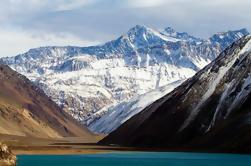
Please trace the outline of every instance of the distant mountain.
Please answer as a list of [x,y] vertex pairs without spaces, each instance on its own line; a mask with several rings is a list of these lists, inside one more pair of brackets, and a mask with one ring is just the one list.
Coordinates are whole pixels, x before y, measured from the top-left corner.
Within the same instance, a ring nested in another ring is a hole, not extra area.
[[93,140],[94,137],[89,130],[83,127],[71,117],[59,108],[50,98],[45,95],[45,93],[36,86],[25,77],[12,70],[12,69],[5,65],[0,65],[0,123],[1,121],[0,130],[0,134],[12,135],[29,137],[48,138],[58,138],[74,136],[81,136],[87,140]]
[[197,38],[185,33],[176,32],[171,28],[167,28],[160,32],[144,26],[137,25],[129,30],[128,32],[117,39],[98,46],[86,47],[43,47],[29,50],[27,53],[21,54],[14,57],[2,58],[2,61],[10,66],[15,70],[25,75],[44,90],[46,94],[52,98],[59,106],[68,112],[76,119],[84,124],[88,124],[88,121],[92,121],[96,120],[96,113],[102,110],[104,115],[107,111],[102,108],[118,104],[124,102],[150,91],[177,81],[186,79],[192,76],[198,71],[217,57],[220,52],[226,47],[227,43],[231,43],[246,35],[247,31],[231,31],[220,34],[225,40],[219,40],[215,37],[206,40]]
[[209,39],[212,43],[219,44],[222,48],[223,50],[227,47],[232,44],[232,41],[236,41],[235,40],[247,35],[249,35],[249,31],[248,33],[247,29],[239,29],[241,30],[233,31],[228,31],[227,33],[225,32],[218,33],[214,35]]
[[215,60],[170,93],[158,100],[130,119],[104,139],[99,143],[106,144],[117,144],[127,146],[136,146],[165,148],[185,150],[183,149],[196,150],[215,150],[233,152],[251,152],[251,133],[250,117],[251,109],[251,36],[246,36],[233,44],[220,54]]

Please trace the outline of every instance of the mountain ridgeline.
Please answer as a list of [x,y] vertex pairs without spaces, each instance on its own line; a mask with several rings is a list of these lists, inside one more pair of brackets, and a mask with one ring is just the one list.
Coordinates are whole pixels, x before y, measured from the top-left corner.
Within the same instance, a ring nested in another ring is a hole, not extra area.
[[0,59],[5,63],[18,72],[26,76],[42,89],[54,101],[77,120],[91,128],[94,132],[107,131],[94,126],[99,126],[94,123],[108,112],[115,111],[121,102],[126,102],[146,93],[153,90],[157,90],[161,87],[192,77],[198,71],[213,60],[230,44],[244,36],[250,33],[245,29],[218,33],[207,39],[201,39],[184,32],[177,32],[173,29],[169,27],[161,31],[157,31],[144,26],[137,25],[129,30],[128,32],[116,39],[99,46],[83,47],[43,47],[29,50],[28,52],[12,57]]
[[153,147],[157,148],[176,149],[182,150],[186,149],[191,150],[209,150],[235,152],[251,152],[251,125],[250,120],[251,116],[251,36],[246,36],[234,43],[221,53],[217,58],[191,78],[186,81],[170,93],[161,98],[130,119],[101,141],[100,144],[115,144],[123,146]]

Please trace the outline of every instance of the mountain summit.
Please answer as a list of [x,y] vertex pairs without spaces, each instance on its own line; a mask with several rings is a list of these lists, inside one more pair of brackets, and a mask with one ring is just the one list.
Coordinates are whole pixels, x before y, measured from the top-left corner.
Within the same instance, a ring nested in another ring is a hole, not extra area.
[[239,30],[233,31],[231,31],[218,33],[212,36],[209,40],[213,43],[221,45],[222,49],[224,49],[233,43],[230,41],[236,40],[234,39],[240,38],[244,36],[249,35],[249,31],[248,33],[247,29],[244,28]]
[[183,32],[176,32],[173,28],[169,27],[168,27],[163,30],[165,31],[162,31],[162,35],[163,34],[170,37],[176,38],[182,41],[192,42],[197,43],[203,42],[203,39],[197,38],[193,36],[188,34],[189,33]]

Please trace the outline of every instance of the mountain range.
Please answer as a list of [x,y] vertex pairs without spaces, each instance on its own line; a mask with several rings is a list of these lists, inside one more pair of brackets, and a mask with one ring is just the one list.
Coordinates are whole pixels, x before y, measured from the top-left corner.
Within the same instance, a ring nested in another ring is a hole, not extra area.
[[[119,110],[123,104],[137,101],[137,97],[151,91],[159,91],[163,86],[174,85],[174,83],[190,78],[197,72],[213,60],[230,44],[244,36],[250,33],[245,29],[218,33],[207,39],[201,39],[184,32],[180,33],[169,27],[159,31],[144,26],[138,25],[129,30],[128,32],[117,39],[98,46],[84,47],[75,47],[71,46],[61,47],[44,47],[32,49],[25,53],[14,57],[0,58],[2,62],[8,65],[13,69],[29,78],[32,82],[40,87],[54,101],[74,118],[91,129],[95,132],[109,133],[120,125],[116,125],[109,129],[103,129],[95,126],[101,126],[102,117]],[[142,109],[137,109],[124,119],[128,119]],[[119,124],[122,124],[123,119],[119,119]],[[159,92],[158,97],[164,96]],[[152,103],[149,101],[145,106]]]
[[210,150],[234,152],[250,152],[251,148],[250,144],[251,136],[250,113],[251,109],[251,36],[249,35],[233,43],[214,60],[195,75],[187,80],[171,92],[153,103],[127,121],[100,142],[102,144],[113,144],[125,146],[154,147],[170,149],[189,150]]

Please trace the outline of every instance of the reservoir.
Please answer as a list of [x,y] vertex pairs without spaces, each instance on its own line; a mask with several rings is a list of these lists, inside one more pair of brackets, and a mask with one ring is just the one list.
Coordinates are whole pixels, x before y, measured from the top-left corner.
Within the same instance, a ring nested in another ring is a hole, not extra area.
[[251,155],[227,154],[219,154],[197,153],[191,153],[169,152],[123,152],[115,153],[98,154],[70,155],[18,155],[18,166],[102,166],[163,166],[250,166],[251,162]]

